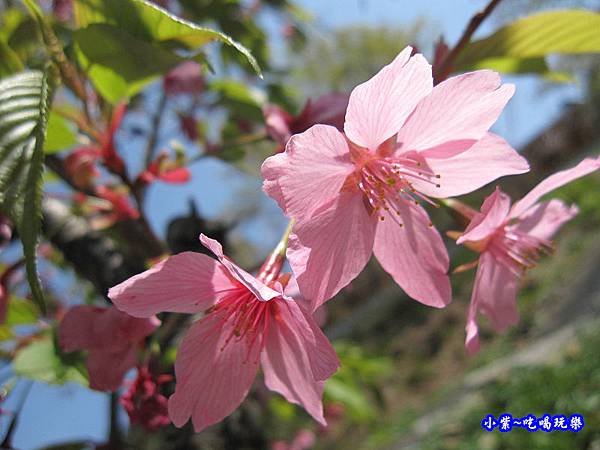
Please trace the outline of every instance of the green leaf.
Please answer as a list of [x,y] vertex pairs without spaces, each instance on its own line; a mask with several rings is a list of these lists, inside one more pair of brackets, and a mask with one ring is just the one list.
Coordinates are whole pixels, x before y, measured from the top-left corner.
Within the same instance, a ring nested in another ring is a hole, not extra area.
[[88,383],[84,370],[80,364],[70,364],[61,357],[60,350],[56,347],[55,342],[49,335],[43,338],[32,342],[26,347],[20,350],[15,357],[13,361],[13,371],[18,375],[27,378],[53,384],[63,384],[69,382],[77,382],[87,387]]
[[13,334],[11,327],[4,324],[3,324],[1,325],[0,326],[0,342],[3,342],[12,339],[14,335]]
[[12,297],[9,301],[5,325],[9,326],[33,324],[37,322],[40,314],[38,308],[33,303],[26,299]]
[[550,81],[557,82],[572,82],[572,76],[567,73],[551,71],[543,57],[529,58],[496,57],[498,58],[489,58],[478,61],[470,68],[471,70],[484,69],[489,69],[504,73],[535,73],[540,75]]
[[76,135],[74,131],[66,120],[55,112],[50,112],[47,127],[47,134],[45,142],[44,151],[47,154],[60,152],[68,149],[76,143]]
[[263,116],[261,106],[266,100],[266,96],[261,92],[251,88],[240,82],[229,79],[220,79],[214,81],[210,84],[209,88],[219,94],[219,104],[227,106],[240,117],[250,120],[262,121]]
[[162,42],[167,43],[175,47],[190,50],[196,50],[200,47],[212,41],[219,41],[234,48],[244,55],[256,72],[260,75],[260,69],[255,59],[246,48],[223,33],[189,22],[174,15],[156,5],[145,0],[77,0],[75,7],[76,22],[78,26],[85,26],[94,23],[110,23],[126,30],[135,36],[148,42]]
[[335,377],[327,381],[325,385],[325,395],[328,399],[343,403],[348,408],[350,413],[356,420],[363,421],[374,417],[375,411],[371,405],[371,401],[365,394],[364,389],[354,386]]
[[37,273],[36,252],[41,225],[41,192],[44,155],[43,151],[50,100],[50,89],[48,81],[49,72],[33,71],[25,71],[0,81],[0,209],[11,216],[16,225],[22,242],[28,279],[34,301],[45,311],[44,298]]
[[75,40],[78,45],[78,54],[81,65],[91,79],[95,86],[106,99],[114,103],[123,98],[131,96],[138,92],[155,78],[185,60],[177,55],[154,44],[146,42],[115,26],[97,23],[78,30],[74,34]]
[[4,39],[0,37],[0,76],[9,75],[23,70],[23,65],[20,59],[16,53],[10,48],[8,44]]
[[105,98],[113,103],[137,93],[155,78],[186,59],[179,54],[183,51],[191,58],[204,62],[204,55],[190,54],[211,41],[221,41],[231,46],[244,55],[255,69],[260,73],[258,65],[247,49],[224,34],[183,20],[144,0],[79,0],[75,5],[76,22],[79,28],[74,34],[78,49],[78,56],[80,63],[96,87]]
[[[584,10],[559,10],[539,13],[516,21],[502,28],[487,38],[475,41],[467,45],[461,53],[456,62],[455,67],[460,70],[469,70],[483,66],[483,61],[495,59],[497,62],[506,59],[504,63],[506,69],[516,73],[523,73],[528,72],[541,73],[548,70],[546,66],[533,58],[542,58],[550,54],[565,54],[596,53],[600,52],[600,13]],[[524,63],[509,60],[531,60]]]

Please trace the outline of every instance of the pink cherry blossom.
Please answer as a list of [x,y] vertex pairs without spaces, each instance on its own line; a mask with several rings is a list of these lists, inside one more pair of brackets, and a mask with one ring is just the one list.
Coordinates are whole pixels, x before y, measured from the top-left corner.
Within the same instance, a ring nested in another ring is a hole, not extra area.
[[160,393],[160,386],[172,380],[172,375],[161,375],[157,376],[152,373],[147,366],[141,366],[134,381],[120,399],[121,404],[129,416],[131,423],[142,425],[147,431],[155,431],[169,424],[167,398]]
[[466,325],[466,347],[470,354],[477,352],[480,347],[476,317],[478,311],[486,315],[496,330],[501,331],[518,322],[516,299],[520,279],[527,269],[534,267],[541,256],[554,248],[551,239],[563,224],[572,219],[579,212],[575,205],[568,206],[560,200],[554,199],[542,202],[537,202],[541,197],[553,190],[600,168],[600,158],[587,158],[573,168],[559,172],[547,178],[511,207],[509,196],[497,188],[495,192],[485,199],[480,212],[475,215],[462,236],[458,238],[457,243],[463,244],[481,253],[480,254]]
[[202,76],[202,67],[199,63],[192,61],[187,61],[180,64],[166,74],[163,81],[163,86],[166,94],[170,96],[182,94],[200,94],[204,88],[204,80]]
[[146,170],[139,175],[136,181],[142,184],[149,184],[153,182],[157,179],[167,183],[178,184],[186,183],[190,180],[191,174],[188,168],[182,165],[185,161],[179,161],[179,157],[171,160],[166,152],[161,152],[154,161],[149,164]]
[[279,276],[280,263],[269,260],[255,278],[226,258],[218,242],[201,235],[201,242],[216,255],[218,261],[202,254],[186,252],[167,258],[152,268],[110,289],[109,296],[118,308],[137,317],[148,317],[161,311],[198,313],[209,308],[204,317],[193,324],[184,337],[177,354],[175,365],[176,384],[175,393],[169,398],[169,416],[176,427],[181,427],[191,418],[196,432],[220,421],[238,407],[248,393],[256,374],[260,360],[267,387],[283,395],[289,401],[300,405],[316,420],[325,423],[321,399],[324,381],[336,371],[339,364],[334,350],[311,316],[285,293],[286,285],[294,285],[287,274]]
[[431,202],[430,197],[444,198],[468,193],[499,177],[528,171],[528,163],[500,137],[488,132],[514,91],[513,85],[502,85],[497,73],[490,71],[477,71],[451,78],[433,87],[430,66],[421,54],[411,55],[412,48],[408,47],[371,79],[355,88],[351,94],[345,118],[344,135],[332,126],[317,125],[290,139],[285,152],[268,158],[263,165],[264,189],[297,224],[291,236],[288,257],[303,294],[312,300],[314,309],[333,296],[359,274],[374,252],[382,266],[411,297],[429,306],[442,307],[451,301],[451,291],[447,274],[448,258],[442,239],[419,202]]
[[59,330],[59,342],[63,351],[68,352],[85,349],[88,353],[86,364],[90,381],[90,388],[102,391],[115,391],[121,386],[123,378],[128,370],[136,366],[138,348],[144,339],[148,336],[159,326],[160,322],[155,316],[144,319],[132,317],[114,308],[104,308],[87,305],[81,305],[70,308],[60,323]]
[[267,131],[271,138],[280,145],[282,149],[293,134],[304,132],[312,126],[316,124],[324,124],[333,126],[342,132],[344,121],[344,117],[348,104],[349,98],[348,94],[338,93],[330,93],[321,96],[314,100],[308,100],[300,114],[296,116],[293,116],[283,109],[276,105],[268,105],[263,108],[263,112]]
[[83,146],[75,149],[64,159],[64,167],[67,173],[71,178],[75,186],[81,189],[92,188],[94,179],[101,175],[96,165],[97,161],[101,158],[101,152],[96,146]]

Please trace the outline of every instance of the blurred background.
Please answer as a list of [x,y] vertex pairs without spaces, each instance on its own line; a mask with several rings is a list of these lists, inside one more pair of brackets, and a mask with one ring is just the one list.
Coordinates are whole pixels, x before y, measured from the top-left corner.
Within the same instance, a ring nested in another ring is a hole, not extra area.
[[[498,336],[481,317],[482,351],[472,358],[464,350],[464,330],[474,271],[453,275],[454,302],[443,310],[434,310],[409,299],[373,259],[361,275],[318,313],[343,365],[325,387],[326,428],[318,426],[302,410],[269,393],[258,378],[252,394],[230,418],[198,435],[173,429],[153,434],[130,424],[112,395],[91,391],[63,376],[57,385],[17,378],[9,363],[0,368],[0,381],[11,384],[11,393],[0,405],[0,442],[10,431],[12,447],[19,450],[92,448],[106,441],[115,427],[128,436],[125,448],[164,449],[443,449],[600,449],[600,280],[597,273],[600,266],[600,176],[591,175],[557,191],[555,197],[577,204],[582,212],[556,237],[556,251],[527,275],[518,300],[520,323]],[[198,250],[197,237],[200,231],[223,241],[231,257],[248,270],[256,269],[279,239],[287,223],[276,204],[261,191],[260,162],[281,148],[282,138],[267,126],[274,110],[287,116],[290,134],[300,130],[307,101],[330,93],[344,94],[373,75],[407,45],[413,45],[431,61],[441,37],[451,48],[459,39],[471,17],[487,5],[487,1],[317,0],[164,0],[156,3],[189,20],[221,29],[250,48],[263,70],[265,79],[259,80],[237,55],[220,46],[210,47],[205,54],[213,69],[193,77],[193,88],[185,87],[182,74],[164,75],[133,95],[115,138],[116,148],[132,174],[144,171],[144,153],[152,159],[164,149],[172,160],[183,159],[191,177],[184,184],[159,180],[146,185],[141,209],[151,233],[167,243],[171,251]],[[543,70],[507,69],[502,81],[516,84],[516,93],[493,129],[530,160],[532,172],[497,182],[516,199],[550,174],[600,152],[600,58],[596,55],[547,55]],[[91,238],[65,249],[57,235],[48,235],[42,246],[41,277],[56,306],[98,301],[113,280],[142,270],[144,259],[159,255],[123,233],[121,220],[103,215],[88,223]],[[485,414],[583,414],[587,424],[581,433],[485,433],[480,424]],[[515,20],[547,9],[580,8],[598,11],[596,1],[504,0],[476,31],[474,39],[483,38]],[[84,217],[94,205],[73,195],[75,189],[60,177],[60,164],[79,143],[71,142],[52,154],[46,176],[46,197],[68,206],[68,210],[45,211],[47,224],[62,214]],[[30,26],[18,1],[0,1],[1,34],[36,65]],[[68,42],[69,1],[39,2],[55,18],[59,35]],[[447,240],[453,267],[472,260],[473,253]],[[458,227],[452,216],[438,210],[430,212],[441,233]],[[99,260],[121,250],[124,263],[102,267],[86,253],[92,244]],[[477,209],[496,184],[460,199]],[[20,246],[13,241],[0,256],[3,267],[20,257]],[[16,297],[28,295],[25,279],[10,281]],[[59,90],[54,103],[69,104],[71,94]],[[100,235],[117,243],[106,250]],[[10,428],[15,411],[20,419]]]

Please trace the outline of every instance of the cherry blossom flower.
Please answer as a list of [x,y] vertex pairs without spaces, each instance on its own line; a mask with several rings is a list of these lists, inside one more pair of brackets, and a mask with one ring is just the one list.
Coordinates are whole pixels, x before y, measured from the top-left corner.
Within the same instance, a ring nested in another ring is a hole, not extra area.
[[288,257],[302,293],[312,300],[314,309],[333,296],[359,274],[374,252],[381,265],[411,297],[427,305],[441,308],[451,301],[451,291],[447,273],[449,261],[442,239],[419,202],[431,202],[430,197],[444,198],[468,193],[502,176],[529,171],[528,163],[500,137],[488,132],[514,91],[513,85],[502,85],[498,74],[491,71],[477,71],[451,78],[433,88],[431,67],[421,54],[410,56],[412,49],[408,47],[371,79],[355,88],[351,94],[345,118],[344,135],[332,126],[317,125],[289,140],[285,152],[268,158],[263,165],[264,189],[297,224],[290,238]]
[[347,94],[339,93],[330,93],[317,98],[316,100],[308,100],[300,114],[297,116],[293,116],[278,106],[276,105],[266,105],[263,110],[267,132],[272,139],[279,144],[282,150],[287,142],[293,134],[304,132],[312,126],[316,124],[324,124],[334,126],[339,130],[343,130],[344,116],[348,105],[349,97]]
[[308,450],[314,447],[316,443],[316,437],[314,432],[308,429],[300,429],[296,434],[292,441],[289,443],[285,441],[281,440],[276,441],[271,444],[271,450]]
[[199,63],[192,61],[187,61],[180,64],[166,74],[163,81],[163,87],[167,95],[171,96],[181,94],[200,94],[204,87],[204,80],[202,76],[202,67]]
[[588,158],[572,168],[557,173],[547,178],[511,207],[511,201],[508,195],[497,188],[494,193],[487,197],[482,205],[480,213],[475,214],[465,231],[457,240],[457,244],[463,244],[480,253],[470,306],[468,313],[466,331],[466,345],[468,352],[472,354],[478,351],[480,347],[476,317],[478,311],[487,316],[495,329],[499,332],[518,322],[518,314],[516,306],[516,298],[520,280],[526,270],[534,267],[541,256],[554,248],[551,239],[561,226],[573,218],[579,212],[575,205],[569,206],[557,199],[541,202],[537,202],[541,197],[553,190],[600,168],[600,158]]
[[12,238],[12,224],[10,220],[4,215],[0,214],[0,250],[2,250],[5,246],[9,244]]
[[128,370],[136,366],[138,346],[159,326],[160,322],[155,316],[143,319],[132,317],[114,308],[104,308],[86,305],[79,305],[69,309],[60,323],[59,328],[59,342],[63,351],[68,352],[79,350],[88,350],[86,365],[89,374],[90,388],[102,391],[115,391],[121,386],[123,378]]
[[190,177],[190,170],[186,167],[182,166],[183,161],[179,161],[177,158],[174,160],[170,160],[168,155],[165,151],[156,156],[158,157],[148,165],[147,169],[138,176],[138,181],[143,184],[149,184],[158,179],[164,182],[177,184],[189,182]]
[[53,13],[58,20],[62,22],[65,22],[70,20],[73,14],[73,0],[53,0],[52,7]]
[[156,376],[151,372],[147,366],[140,366],[136,378],[121,398],[120,402],[129,416],[131,423],[142,425],[147,431],[155,431],[169,424],[167,398],[160,393],[160,386],[172,380],[172,375],[162,375]]
[[75,186],[81,189],[90,188],[93,184],[94,179],[98,177],[100,173],[96,165],[97,161],[102,158],[101,152],[96,146],[83,146],[72,151],[64,160],[64,168],[71,178]]
[[175,363],[176,388],[169,400],[169,416],[177,427],[183,426],[191,417],[195,430],[199,431],[222,420],[237,408],[246,396],[256,375],[260,360],[267,387],[283,395],[289,401],[300,405],[316,420],[325,423],[321,399],[324,381],[335,372],[339,364],[334,350],[310,315],[285,293],[285,289],[294,283],[287,274],[279,275],[281,263],[268,261],[255,278],[226,258],[218,242],[201,235],[201,242],[217,256],[218,262],[208,256],[192,252],[184,252],[166,259],[147,271],[137,275],[110,289],[108,295],[119,309],[138,317],[149,317],[161,311],[188,313],[198,313],[209,308],[204,317],[193,324],[184,337],[179,349]]
[[125,166],[124,162],[118,154],[115,145],[115,135],[121,125],[123,119],[126,112],[127,106],[125,103],[120,103],[115,108],[108,127],[100,136],[100,152],[105,166],[114,173],[121,175],[125,173]]
[[111,206],[108,212],[108,222],[112,224],[119,221],[139,218],[139,211],[132,205],[126,192],[117,188],[101,185],[96,188],[95,192],[98,197],[109,202]]

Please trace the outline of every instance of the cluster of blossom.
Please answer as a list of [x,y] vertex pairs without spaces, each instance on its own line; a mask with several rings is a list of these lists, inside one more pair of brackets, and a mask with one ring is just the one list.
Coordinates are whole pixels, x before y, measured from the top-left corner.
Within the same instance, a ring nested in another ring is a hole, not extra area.
[[538,418],[531,414],[518,418],[514,418],[511,414],[506,413],[499,415],[497,421],[493,415],[488,415],[482,420],[481,425],[484,430],[491,432],[497,427],[500,432],[509,432],[515,427],[522,428],[530,432],[534,432],[539,430],[547,432],[556,431],[568,431],[577,433],[583,429],[585,425],[584,417],[579,414],[571,414],[568,418],[564,415],[553,415],[545,414]]
[[[325,425],[322,403],[323,384],[340,366],[335,351],[312,316],[316,309],[337,294],[359,274],[374,253],[381,265],[410,297],[426,305],[440,308],[450,304],[449,258],[444,242],[421,204],[431,204],[472,192],[500,177],[528,172],[529,164],[503,139],[489,131],[515,90],[512,85],[502,84],[496,72],[483,70],[452,77],[434,86],[430,64],[408,47],[369,81],[357,86],[350,95],[343,124],[317,124],[302,133],[290,136],[305,118],[293,118],[272,110],[266,112],[271,133],[288,142],[284,151],[268,158],[262,166],[265,192],[275,200],[294,226],[255,277],[225,257],[220,243],[201,234],[200,240],[217,258],[190,252],[174,255],[109,290],[108,294],[115,307],[137,319],[116,319],[110,327],[127,320],[141,321],[119,328],[123,342],[137,345],[156,327],[155,315],[161,312],[204,314],[184,335],[175,360],[175,391],[168,401],[168,416],[179,428],[191,419],[196,432],[220,421],[237,408],[248,393],[260,365],[266,386],[303,408],[317,421]],[[600,158],[587,158],[576,166],[547,178],[511,207],[509,197],[498,189],[485,200],[479,212],[461,207],[471,221],[465,230],[456,234],[457,242],[479,253],[472,299],[467,318],[467,348],[471,353],[479,349],[477,311],[489,317],[497,331],[517,322],[516,297],[520,278],[552,245],[550,239],[578,210],[558,200],[539,201],[546,193],[600,168]],[[103,337],[103,348],[94,348],[93,319],[82,329],[83,319],[69,326],[68,314],[61,326],[63,349],[89,349],[88,367],[93,386],[103,385],[109,365],[98,367],[107,354],[124,360],[112,389],[119,387],[124,371],[136,363],[124,348],[109,349]],[[281,274],[284,256],[289,262],[293,274]],[[83,308],[99,317],[110,313]]]

